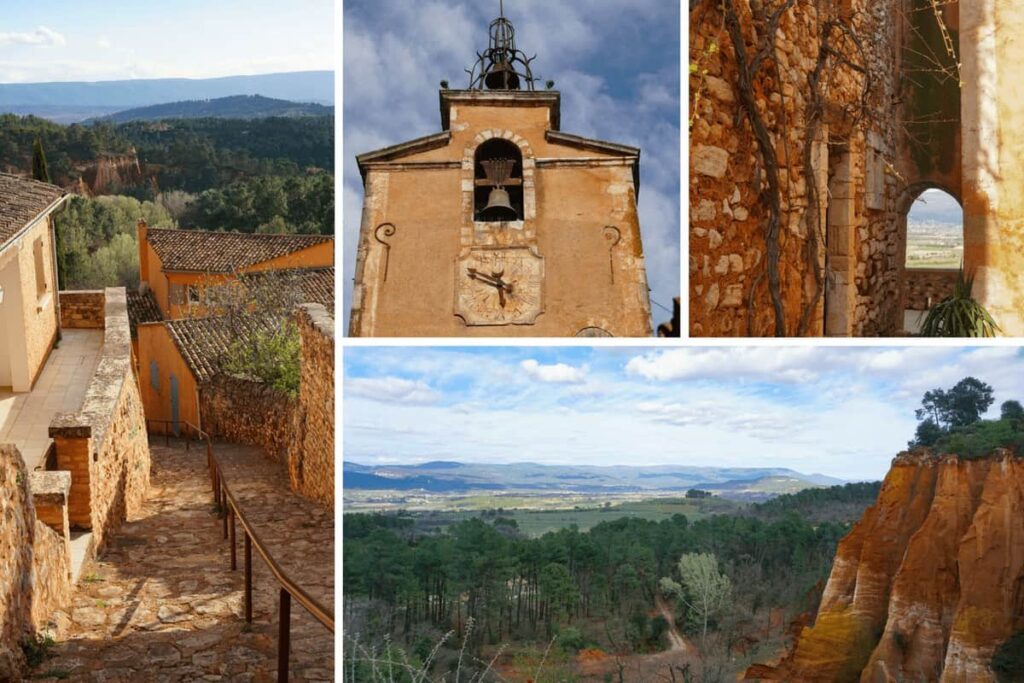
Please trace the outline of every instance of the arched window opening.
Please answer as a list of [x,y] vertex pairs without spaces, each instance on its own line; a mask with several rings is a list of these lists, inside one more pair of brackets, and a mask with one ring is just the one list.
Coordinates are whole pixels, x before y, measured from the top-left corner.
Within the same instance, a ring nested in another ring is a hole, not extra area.
[[963,210],[954,197],[940,189],[928,189],[921,193],[911,206],[907,219],[906,267],[911,270],[920,268],[954,270],[959,268],[963,259]]
[[505,139],[492,139],[480,145],[476,151],[475,168],[474,216],[476,221],[489,222],[500,222],[521,220],[523,216],[523,202],[522,155],[517,145]]
[[906,334],[918,334],[929,310],[953,293],[958,270],[963,263],[964,242],[963,229],[963,211],[956,198],[943,190],[933,188],[922,191],[911,204],[906,217],[906,251],[903,284],[903,329]]

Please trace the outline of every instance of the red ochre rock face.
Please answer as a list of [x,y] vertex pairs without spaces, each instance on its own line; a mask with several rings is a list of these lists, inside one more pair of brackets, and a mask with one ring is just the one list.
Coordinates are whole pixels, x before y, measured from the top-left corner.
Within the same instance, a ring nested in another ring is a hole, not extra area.
[[983,682],[997,680],[989,665],[994,651],[1017,630],[1024,628],[1024,461],[1001,449],[984,459],[964,460],[952,455],[936,456],[923,449],[897,455],[876,501],[840,543],[814,626],[805,627],[777,666],[756,665],[747,670],[747,680],[827,681],[873,683],[904,681]]

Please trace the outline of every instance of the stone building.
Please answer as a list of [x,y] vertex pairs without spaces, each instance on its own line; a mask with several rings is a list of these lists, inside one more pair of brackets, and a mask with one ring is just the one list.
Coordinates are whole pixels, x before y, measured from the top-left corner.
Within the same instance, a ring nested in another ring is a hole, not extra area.
[[872,336],[901,334],[905,309],[919,307],[918,299],[935,302],[951,290],[952,273],[916,273],[905,268],[907,213],[924,190],[936,187],[954,196],[964,208],[965,270],[976,275],[974,297],[988,309],[1006,334],[1024,335],[1024,232],[1019,228],[1024,211],[1017,175],[1024,134],[1016,123],[1021,95],[1017,73],[1024,48],[996,36],[1017,26],[1024,8],[1010,0],[934,4],[929,0],[840,0],[825,4],[796,0],[703,0],[691,2],[690,332],[696,336]]
[[28,392],[35,383],[57,338],[59,322],[53,214],[60,209],[68,197],[67,193],[54,185],[0,173],[0,387],[9,387],[15,392]]
[[467,89],[452,89],[443,81],[439,95],[442,132],[357,156],[365,191],[349,332],[354,336],[650,336],[650,308],[637,211],[640,149],[561,132],[559,91],[536,90],[529,59],[517,48],[513,25],[503,15],[490,24],[490,45],[473,69]]
[[[247,315],[237,315],[237,308],[232,315],[206,315],[169,320],[141,321],[135,324],[139,357],[139,373],[142,398],[147,418],[152,421],[151,431],[162,431],[161,423],[169,423],[174,434],[180,433],[185,422],[206,429],[201,418],[201,387],[212,382],[223,370],[224,360],[233,344],[276,329],[290,312],[278,311],[269,314],[264,311],[255,311]],[[332,311],[334,307],[334,267],[324,268],[288,269],[271,274],[265,271],[241,276],[244,284],[263,278],[277,277],[269,285],[294,286],[300,290],[290,296],[298,303],[317,303]]]
[[329,235],[258,234],[149,228],[143,220],[138,223],[138,237],[140,272],[140,293],[151,293],[165,320],[201,315],[206,304],[206,291],[245,274],[274,270],[309,268],[334,268],[334,238]]

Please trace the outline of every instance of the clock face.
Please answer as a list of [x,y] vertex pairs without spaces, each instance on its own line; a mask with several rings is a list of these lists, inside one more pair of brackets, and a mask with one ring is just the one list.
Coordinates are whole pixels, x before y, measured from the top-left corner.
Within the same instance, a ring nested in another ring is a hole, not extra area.
[[528,248],[475,248],[456,260],[456,285],[455,314],[463,318],[467,325],[490,325],[533,324],[542,311],[541,300],[541,290],[543,275],[543,259]]

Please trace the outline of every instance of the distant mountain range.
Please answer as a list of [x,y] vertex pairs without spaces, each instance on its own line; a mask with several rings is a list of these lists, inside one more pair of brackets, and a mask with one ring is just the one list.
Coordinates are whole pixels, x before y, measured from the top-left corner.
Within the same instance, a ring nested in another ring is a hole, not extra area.
[[312,103],[302,103],[256,95],[237,95],[205,100],[192,100],[160,104],[121,111],[92,120],[119,123],[168,119],[220,118],[251,119],[273,117],[298,117],[327,116],[333,114],[333,107]]
[[144,79],[91,82],[64,82],[0,84],[0,111],[23,115],[32,114],[61,123],[70,123],[103,116],[124,110],[173,102],[208,100],[240,95],[256,95],[295,102],[332,105],[334,101],[334,73],[330,71],[308,71],[202,79]]
[[793,492],[812,487],[831,486],[846,483],[842,480],[818,474],[804,474],[785,468],[729,468],[674,466],[631,467],[563,466],[523,463],[491,465],[445,461],[435,461],[416,465],[366,465],[350,462],[343,462],[344,488],[349,489],[378,490],[420,490],[433,493],[455,493],[473,491],[515,491],[601,493],[663,492],[684,491],[693,488],[712,491],[722,496],[747,499]]

